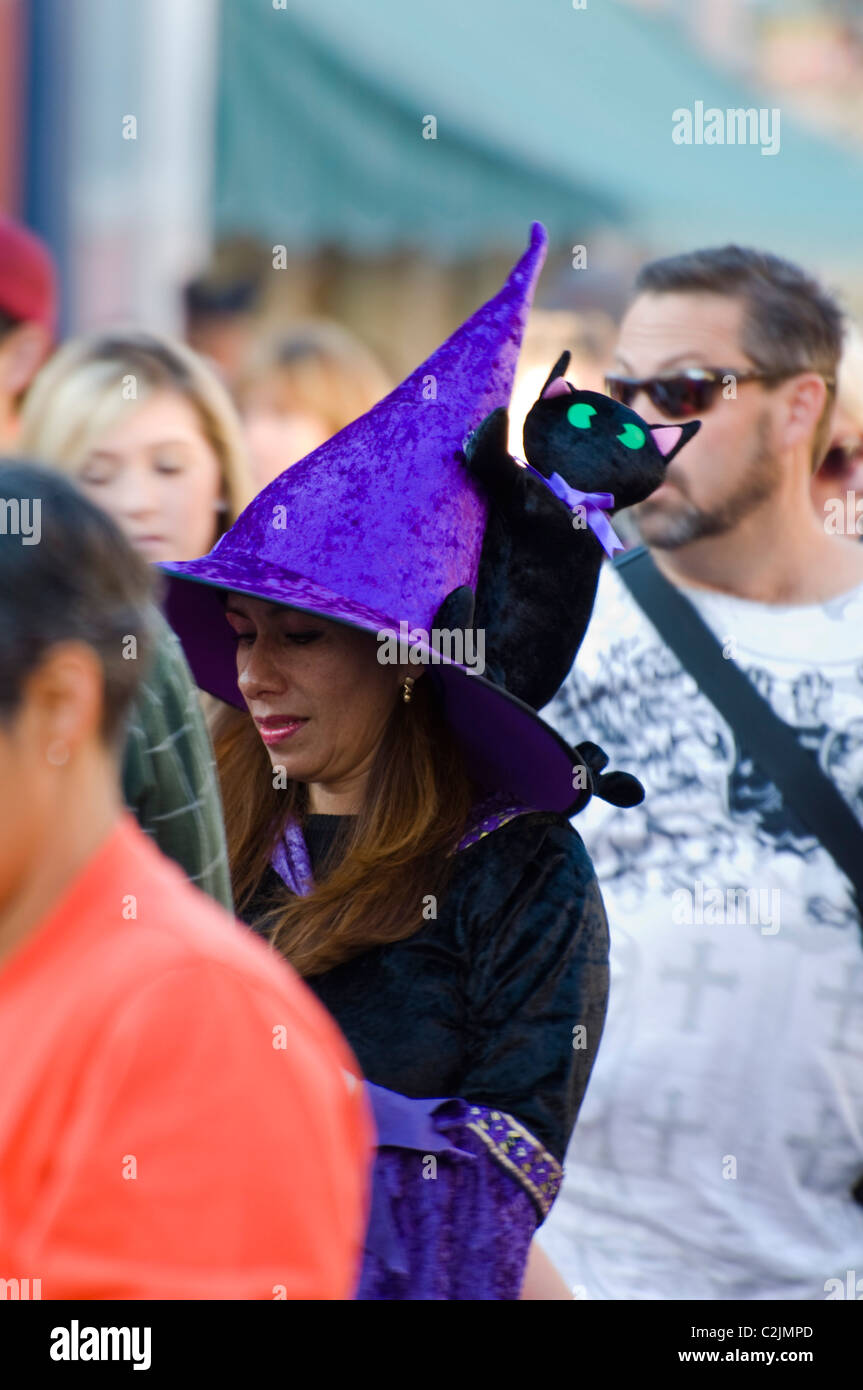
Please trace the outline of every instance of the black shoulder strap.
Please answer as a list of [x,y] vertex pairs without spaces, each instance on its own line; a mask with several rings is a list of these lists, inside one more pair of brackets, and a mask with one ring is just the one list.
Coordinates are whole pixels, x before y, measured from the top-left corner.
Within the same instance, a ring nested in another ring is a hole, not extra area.
[[798,817],[819,840],[854,887],[859,912],[863,903],[863,829],[841,795],[798,739],[790,725],[781,720],[743,672],[730,659],[726,659],[715,636],[691,604],[660,572],[648,551],[643,545],[613,562],[627,588],[661,636],[734,731],[739,742],[773,782]]

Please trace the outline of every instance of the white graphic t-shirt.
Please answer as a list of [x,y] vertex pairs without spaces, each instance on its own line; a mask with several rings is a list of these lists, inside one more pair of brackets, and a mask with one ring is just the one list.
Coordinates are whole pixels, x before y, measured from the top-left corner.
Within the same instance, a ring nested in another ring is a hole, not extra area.
[[[863,938],[849,882],[760,771],[642,613],[609,565],[602,571],[594,615],[572,674],[543,714],[572,743],[592,738],[610,755],[609,768],[633,772],[645,785],[646,799],[637,809],[617,809],[594,798],[575,822],[595,863],[611,929],[611,990],[606,1028],[570,1147],[563,1189],[539,1238],[578,1296],[590,1299],[820,1299],[863,1295],[863,1209],[850,1194],[863,1175]],[[693,589],[684,590],[725,648],[799,736],[863,822],[863,586],[822,605],[783,608]]]

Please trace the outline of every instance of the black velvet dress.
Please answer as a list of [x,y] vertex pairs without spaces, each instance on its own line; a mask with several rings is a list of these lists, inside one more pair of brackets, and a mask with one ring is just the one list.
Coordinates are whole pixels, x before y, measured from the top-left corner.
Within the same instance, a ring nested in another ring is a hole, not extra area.
[[[526,812],[503,824],[458,853],[446,893],[437,906],[437,915],[408,938],[367,952],[307,982],[337,1021],[370,1082],[409,1097],[457,1097],[513,1115],[561,1163],[598,1048],[606,1010],[608,986],[608,928],[592,865],[579,835],[564,817],[549,812]],[[321,862],[343,818],[312,814],[303,827],[313,869]],[[263,903],[278,889],[289,892],[272,869],[243,918],[254,930]]]

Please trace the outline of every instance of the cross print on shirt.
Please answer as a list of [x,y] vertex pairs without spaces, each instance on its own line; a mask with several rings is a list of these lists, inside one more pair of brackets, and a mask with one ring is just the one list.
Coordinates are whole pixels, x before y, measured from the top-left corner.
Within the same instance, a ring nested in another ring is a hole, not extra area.
[[848,1024],[854,1014],[858,1012],[863,1022],[863,993],[859,987],[855,988],[856,981],[863,980],[863,963],[845,964],[846,988],[818,987],[815,992],[817,998],[832,1000],[836,1006],[835,1030],[833,1038],[828,1044],[829,1050],[859,1054],[863,1053],[863,1031],[859,1034],[857,1047],[847,1045],[845,1040]]
[[707,1126],[684,1120],[680,1114],[680,1105],[685,1095],[679,1088],[664,1092],[666,1103],[664,1115],[657,1117],[642,1113],[637,1116],[638,1122],[655,1128],[659,1137],[656,1172],[657,1176],[667,1177],[671,1176],[673,1139],[675,1135],[686,1133],[694,1134],[703,1132]]
[[597,1167],[605,1171],[618,1171],[611,1146],[610,1129],[612,1114],[610,1107],[606,1106],[598,1119],[592,1119],[588,1126],[580,1130],[575,1136],[575,1150],[577,1161],[592,1167]]
[[714,943],[708,942],[693,943],[694,961],[692,970],[688,971],[675,967],[662,970],[661,979],[675,979],[683,981],[690,981],[686,995],[683,1019],[681,1026],[683,1031],[694,1032],[697,1028],[699,1009],[703,990],[710,985],[720,986],[726,989],[734,989],[740,976],[736,973],[710,971],[707,963],[710,952],[715,949]]
[[[851,1150],[853,1145],[842,1117],[832,1105],[822,1102],[815,1126],[815,1133],[809,1136],[791,1135],[785,1141],[788,1147],[801,1153],[803,1157],[798,1173],[799,1180],[802,1186],[817,1186],[819,1177],[832,1186],[835,1182],[836,1151],[839,1146]],[[824,1158],[830,1159],[833,1170],[832,1174],[822,1173],[821,1162]]]

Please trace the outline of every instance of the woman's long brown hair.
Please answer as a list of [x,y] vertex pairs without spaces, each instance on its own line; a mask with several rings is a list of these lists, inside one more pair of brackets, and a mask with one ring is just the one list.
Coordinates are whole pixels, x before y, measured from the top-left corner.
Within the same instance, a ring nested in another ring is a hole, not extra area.
[[[452,867],[451,855],[462,834],[475,793],[465,767],[463,755],[443,716],[429,672],[417,682],[409,705],[397,699],[370,772],[364,801],[347,839],[338,846],[342,856],[328,873],[326,863],[311,894],[297,898],[285,888],[265,904],[257,924],[303,977],[319,974],[372,947],[405,939],[424,925],[423,909],[431,895],[438,903]],[[274,787],[273,767],[257,730],[249,715],[227,709],[214,735],[221,785],[235,905],[240,916],[258,892],[276,839],[290,817],[302,821],[308,807],[305,784],[290,781],[284,789]]]

